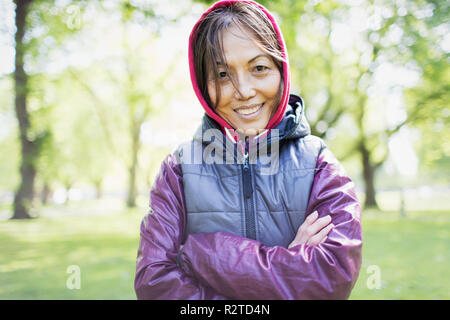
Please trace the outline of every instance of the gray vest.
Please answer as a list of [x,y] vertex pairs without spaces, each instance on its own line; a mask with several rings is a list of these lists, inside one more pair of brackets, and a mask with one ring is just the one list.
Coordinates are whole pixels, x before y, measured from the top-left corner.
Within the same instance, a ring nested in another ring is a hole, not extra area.
[[[175,154],[180,158],[182,171],[185,201],[187,213],[187,228],[185,236],[191,234],[224,231],[262,242],[266,246],[280,246],[287,247],[294,238],[299,226],[303,223],[313,182],[317,157],[325,146],[322,140],[309,134],[309,128],[303,116],[303,104],[299,97],[291,95],[291,101],[282,123],[276,127],[279,133],[277,137],[269,136],[267,142],[268,153],[274,163],[270,163],[272,170],[267,170],[269,165],[255,152],[248,150],[249,157],[242,156],[238,146],[227,139],[221,133],[212,141],[205,141],[204,130],[214,126],[211,119],[205,116],[202,126],[197,131],[193,140],[180,146]],[[280,151],[272,153],[272,145]],[[206,140],[211,140],[210,134]],[[200,154],[203,159],[197,159]]]

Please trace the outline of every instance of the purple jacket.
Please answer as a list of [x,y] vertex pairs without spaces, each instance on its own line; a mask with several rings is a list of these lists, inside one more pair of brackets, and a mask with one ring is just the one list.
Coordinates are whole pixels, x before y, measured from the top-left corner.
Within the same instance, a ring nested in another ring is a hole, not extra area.
[[[354,191],[354,185],[337,160],[328,149],[324,148],[317,158],[316,169],[307,208],[307,215],[317,210],[320,216],[330,214],[334,227],[328,235],[326,241],[316,246],[298,245],[289,249],[279,245],[269,247],[260,242],[227,232],[217,232],[189,234],[181,251],[181,245],[185,237],[187,218],[183,189],[183,182],[181,166],[174,155],[169,155],[164,161],[151,191],[151,209],[141,223],[141,240],[139,245],[135,283],[136,294],[139,299],[334,299],[347,299],[357,279],[361,264],[361,252],[362,240],[360,214],[361,209]],[[178,252],[180,261],[177,265]]]

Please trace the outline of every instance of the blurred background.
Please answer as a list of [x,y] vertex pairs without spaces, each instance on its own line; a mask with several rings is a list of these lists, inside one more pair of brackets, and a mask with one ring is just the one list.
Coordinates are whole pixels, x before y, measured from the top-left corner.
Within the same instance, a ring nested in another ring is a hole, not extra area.
[[[191,138],[204,113],[193,92],[188,72],[187,53],[189,32],[201,14],[213,2],[188,0],[92,0],[86,1],[0,0],[0,299],[136,299],[133,287],[140,221],[148,210],[149,192],[162,161],[178,144]],[[448,1],[388,0],[276,0],[260,2],[276,16],[287,43],[291,68],[292,93],[300,94],[306,102],[306,114],[314,134],[323,138],[355,182],[363,210],[363,266],[350,299],[449,299],[450,241],[450,171],[449,94],[450,10]],[[80,280],[75,287],[70,284],[76,274]]]

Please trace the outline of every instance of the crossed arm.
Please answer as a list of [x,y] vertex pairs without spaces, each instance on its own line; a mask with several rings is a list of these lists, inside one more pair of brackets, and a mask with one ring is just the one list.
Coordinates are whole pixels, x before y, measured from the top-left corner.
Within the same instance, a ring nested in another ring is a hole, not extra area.
[[135,290],[138,299],[172,299],[183,300],[187,299],[200,300],[227,299],[220,294],[210,287],[199,283],[196,279],[188,275],[176,265],[176,258],[183,238],[186,221],[184,206],[182,192],[181,172],[179,166],[176,166],[174,157],[169,155],[163,163],[151,193],[151,208],[142,221],[140,231],[140,241],[137,258],[135,282]]
[[179,255],[180,265],[177,265],[177,256],[179,252],[186,222],[186,218],[183,204],[181,175],[173,157],[166,158],[151,194],[152,211],[144,218],[141,228],[141,241],[139,249],[135,285],[138,298],[157,299],[241,299],[344,299],[348,297],[357,278],[361,264],[361,247],[362,243],[360,217],[361,210],[353,189],[353,184],[332,154],[326,148],[319,157],[313,186],[308,206],[307,213],[319,212],[316,216],[310,214],[287,249],[281,246],[267,247],[260,242],[224,232],[193,234],[189,235]]

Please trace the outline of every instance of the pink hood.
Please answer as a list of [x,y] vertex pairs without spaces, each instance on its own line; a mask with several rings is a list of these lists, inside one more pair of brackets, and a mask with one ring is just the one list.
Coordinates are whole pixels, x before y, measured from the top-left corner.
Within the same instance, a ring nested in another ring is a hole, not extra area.
[[286,47],[281,31],[274,18],[265,7],[253,1],[247,0],[242,1],[236,0],[225,0],[214,3],[207,11],[205,11],[194,26],[189,38],[189,65],[191,81],[196,94],[207,115],[213,119],[221,126],[223,131],[227,127],[236,141],[238,136],[231,125],[216,113],[213,110],[207,103],[201,93],[197,80],[195,72],[193,50],[193,40],[195,32],[197,29],[199,24],[209,13],[217,8],[226,6],[238,2],[244,2],[251,3],[259,7],[267,16],[271,22],[278,37],[281,47],[282,52],[286,62],[283,63],[283,71],[284,89],[282,95],[281,101],[276,111],[270,120],[266,128],[269,129],[273,128],[280,123],[284,115],[289,98],[290,84],[288,57]]

